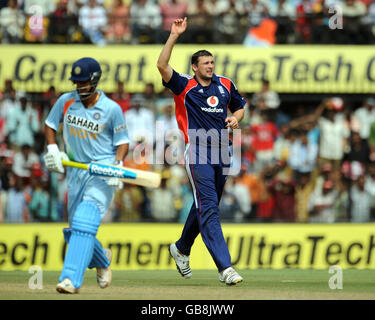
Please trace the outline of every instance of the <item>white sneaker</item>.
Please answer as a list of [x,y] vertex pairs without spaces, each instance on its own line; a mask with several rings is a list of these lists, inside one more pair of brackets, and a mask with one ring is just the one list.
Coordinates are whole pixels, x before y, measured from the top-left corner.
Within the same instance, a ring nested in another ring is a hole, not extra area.
[[[100,288],[104,289],[110,285],[112,280],[112,271],[109,265],[107,268],[96,268],[97,272],[97,282]],[[108,259],[110,262],[111,264],[112,258],[112,251],[109,249],[105,249],[105,254]]]
[[173,244],[169,246],[169,250],[171,255],[175,261],[176,265],[177,268],[179,272],[183,277],[188,279],[192,277],[192,272],[189,265],[189,256],[185,255],[184,255],[180,252],[179,251],[176,246],[174,242]]
[[79,292],[79,289],[75,288],[69,278],[65,278],[63,281],[57,284],[56,289],[59,293],[70,294],[74,294]]
[[227,268],[221,272],[219,272],[219,279],[221,282],[225,282],[228,285],[234,285],[238,283],[243,281],[243,279],[232,267],[228,267],[230,268]]

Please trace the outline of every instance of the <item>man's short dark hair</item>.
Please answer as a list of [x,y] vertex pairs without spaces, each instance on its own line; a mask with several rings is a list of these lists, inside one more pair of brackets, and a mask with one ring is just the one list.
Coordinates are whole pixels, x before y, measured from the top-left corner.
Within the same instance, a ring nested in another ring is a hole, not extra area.
[[214,56],[209,51],[205,50],[199,50],[199,51],[193,54],[191,58],[191,62],[192,66],[193,64],[197,65],[199,57],[204,56]]

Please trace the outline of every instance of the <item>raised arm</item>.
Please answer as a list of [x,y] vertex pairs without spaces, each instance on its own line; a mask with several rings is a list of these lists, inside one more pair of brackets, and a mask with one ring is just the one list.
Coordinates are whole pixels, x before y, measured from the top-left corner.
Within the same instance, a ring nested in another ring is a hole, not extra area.
[[295,128],[300,126],[307,122],[312,122],[316,123],[321,115],[322,115],[323,111],[327,108],[329,104],[329,100],[327,98],[320,103],[314,113],[306,116],[303,116],[299,118],[295,119],[290,122],[290,126],[291,128]]
[[171,28],[171,32],[168,39],[165,44],[161,52],[157,62],[157,67],[164,81],[167,83],[169,82],[173,74],[173,70],[169,63],[169,62],[173,48],[179,37],[186,30],[187,24],[187,19],[186,17],[183,19],[178,19],[174,20]]

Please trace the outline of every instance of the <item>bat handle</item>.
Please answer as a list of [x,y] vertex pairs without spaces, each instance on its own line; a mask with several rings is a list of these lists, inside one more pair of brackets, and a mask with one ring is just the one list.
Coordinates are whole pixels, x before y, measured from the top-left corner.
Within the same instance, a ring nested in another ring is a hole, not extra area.
[[81,169],[88,170],[89,166],[89,164],[80,163],[71,161],[62,160],[62,164],[65,166],[77,168]]

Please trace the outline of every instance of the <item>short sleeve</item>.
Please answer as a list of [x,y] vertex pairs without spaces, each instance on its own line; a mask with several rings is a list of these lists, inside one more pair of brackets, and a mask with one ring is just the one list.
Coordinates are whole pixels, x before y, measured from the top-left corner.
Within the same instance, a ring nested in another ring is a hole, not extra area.
[[163,80],[162,82],[164,86],[168,88],[176,95],[178,95],[182,93],[186,87],[187,84],[191,76],[184,74],[180,74],[173,70],[173,73],[171,78],[169,82],[167,83]]
[[45,121],[45,124],[56,131],[58,130],[59,126],[59,124],[63,121],[64,113],[64,105],[68,102],[66,98],[66,96],[62,95],[56,102],[52,108]]
[[243,108],[246,103],[246,101],[239,93],[237,88],[231,80],[231,97],[229,105],[229,108],[232,113],[238,110]]
[[122,144],[126,144],[129,143],[128,130],[126,124],[125,116],[124,115],[120,106],[116,105],[113,110],[112,117],[113,138],[113,142],[115,146],[118,146]]

